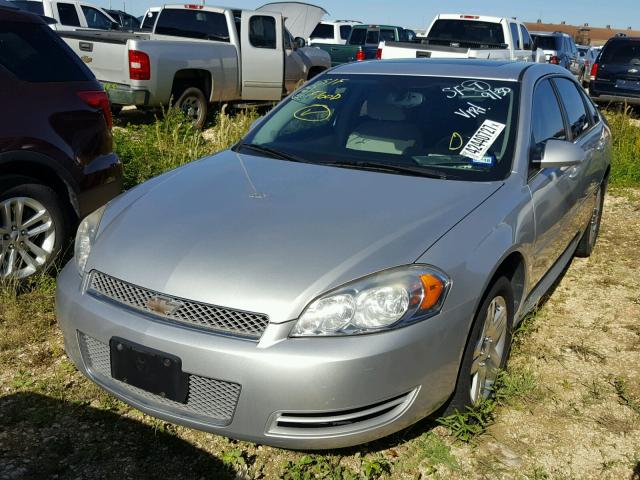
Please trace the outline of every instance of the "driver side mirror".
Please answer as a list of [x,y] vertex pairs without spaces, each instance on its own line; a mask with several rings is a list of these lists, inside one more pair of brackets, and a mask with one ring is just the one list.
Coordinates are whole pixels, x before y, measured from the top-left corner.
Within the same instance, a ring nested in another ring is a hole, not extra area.
[[114,21],[115,22],[111,22],[110,30],[119,30],[121,29],[121,25],[118,23]]
[[541,168],[560,168],[574,166],[579,164],[585,161],[587,154],[581,147],[568,141],[553,139],[549,139],[542,148],[541,159],[533,161]]
[[301,37],[296,37],[293,42],[294,46],[295,49],[299,49],[305,47],[306,45],[306,40]]

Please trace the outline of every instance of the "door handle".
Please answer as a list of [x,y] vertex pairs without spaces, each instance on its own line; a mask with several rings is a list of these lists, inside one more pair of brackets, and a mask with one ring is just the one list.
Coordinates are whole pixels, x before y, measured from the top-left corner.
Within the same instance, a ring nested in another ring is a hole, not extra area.
[[82,51],[88,52],[92,52],[93,50],[93,44],[89,42],[79,42],[79,49]]
[[330,48],[331,51],[337,51],[338,49],[334,47]]

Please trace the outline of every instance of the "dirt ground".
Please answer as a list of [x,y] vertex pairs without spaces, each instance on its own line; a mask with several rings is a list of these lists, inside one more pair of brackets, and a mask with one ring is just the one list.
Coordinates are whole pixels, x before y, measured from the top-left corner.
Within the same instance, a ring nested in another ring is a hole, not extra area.
[[412,479],[425,478],[480,479],[595,479],[640,480],[640,190],[622,192],[607,197],[600,240],[590,259],[575,259],[548,301],[520,328],[506,375],[504,391],[487,430],[463,444],[449,429],[430,419],[387,439],[356,448],[319,455],[281,450],[232,440],[168,424],[139,413],[106,394],[82,377],[64,357],[61,337],[53,316],[54,281],[44,281],[34,290],[15,297],[5,292],[0,300],[0,479],[63,478],[75,479],[132,478],[244,478],[331,479],[375,478]]

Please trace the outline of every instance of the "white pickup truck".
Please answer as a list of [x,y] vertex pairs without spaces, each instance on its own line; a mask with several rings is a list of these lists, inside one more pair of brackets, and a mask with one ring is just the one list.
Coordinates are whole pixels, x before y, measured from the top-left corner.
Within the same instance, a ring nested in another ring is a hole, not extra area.
[[471,58],[497,60],[508,60],[534,62],[545,62],[542,50],[536,49],[527,28],[523,23],[513,19],[487,16],[456,14],[443,14],[436,17],[427,31],[426,36],[410,42],[380,42],[377,58],[385,59],[410,58]]
[[294,40],[284,27],[282,14],[274,12],[244,10],[188,4],[153,8],[145,16],[141,33],[86,31],[60,32],[60,36],[78,55],[106,87],[112,106],[135,105],[141,107],[158,107],[167,105],[172,101],[200,128],[205,122],[209,104],[231,102],[278,101],[299,84],[330,66],[330,58],[313,57],[314,66],[307,66],[311,61],[297,50],[305,44],[303,39]]

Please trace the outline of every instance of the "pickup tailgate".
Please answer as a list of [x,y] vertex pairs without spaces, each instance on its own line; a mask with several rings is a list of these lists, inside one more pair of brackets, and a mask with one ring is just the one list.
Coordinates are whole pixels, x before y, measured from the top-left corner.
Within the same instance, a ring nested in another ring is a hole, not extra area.
[[434,45],[427,45],[419,43],[405,42],[382,42],[379,47],[381,51],[381,59],[387,59],[410,58],[467,58],[490,59],[508,59],[510,55],[509,49],[500,48],[484,49]]
[[148,39],[150,35],[121,32],[113,32],[76,31],[72,32],[59,32],[63,39],[92,71],[98,80],[105,83],[130,84],[129,74],[128,42],[135,39],[142,40]]

